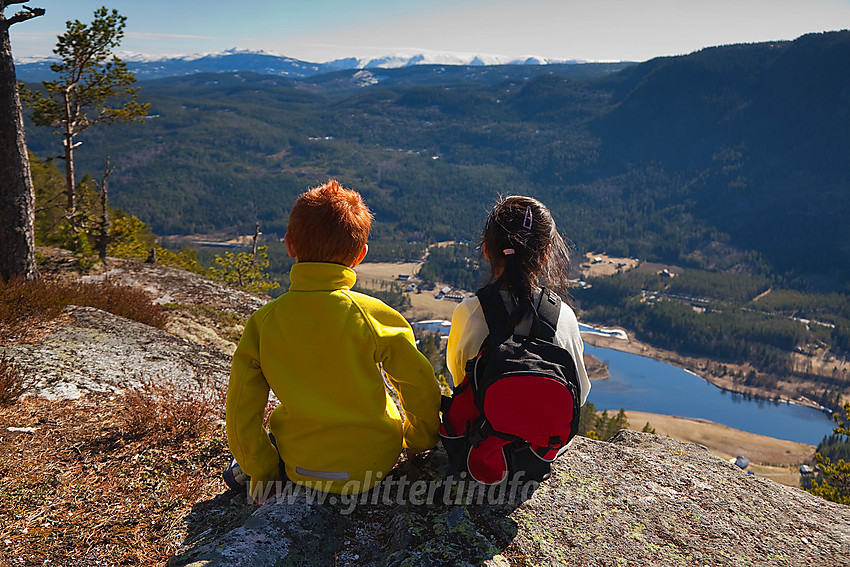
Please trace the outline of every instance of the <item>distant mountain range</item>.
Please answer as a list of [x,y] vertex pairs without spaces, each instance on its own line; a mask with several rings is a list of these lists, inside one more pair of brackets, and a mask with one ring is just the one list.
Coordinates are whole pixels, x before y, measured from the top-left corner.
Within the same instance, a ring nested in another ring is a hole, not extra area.
[[[117,168],[109,180],[112,203],[150,223],[157,234],[249,233],[259,221],[266,235],[285,233],[288,210],[297,193],[333,177],[360,190],[375,213],[374,240],[391,242],[476,239],[488,207],[499,194],[528,193],[545,201],[577,248],[662,262],[786,276],[850,291],[850,77],[850,31],[806,35],[796,40],[709,48],[686,56],[657,58],[640,64],[460,65],[414,65],[391,69],[360,69],[352,58],[349,69],[321,71],[316,65],[289,60],[293,73],[315,73],[311,76],[276,76],[268,70],[273,61],[283,72],[286,58],[240,53],[183,62],[183,75],[140,81],[140,100],[152,104],[145,123],[87,129],[78,155],[78,171],[99,175],[107,154]],[[26,143],[38,157],[54,156],[59,150],[58,136],[29,124]],[[239,67],[238,71],[195,73],[203,64]],[[241,63],[256,62],[258,71],[248,72]]]
[[[238,72],[253,72],[261,74],[298,78],[310,77],[336,71],[358,69],[385,69],[405,67],[416,65],[460,65],[464,66],[580,64],[585,62],[576,60],[555,60],[538,57],[514,58],[496,55],[437,53],[421,53],[413,55],[393,55],[370,59],[350,57],[323,63],[308,62],[264,51],[232,49],[219,53],[153,59],[143,55],[133,54],[122,56],[138,80],[152,79],[201,73]],[[50,66],[56,59],[50,57],[41,59],[31,59],[16,64],[17,79],[24,81],[36,81],[49,80],[52,76]]]

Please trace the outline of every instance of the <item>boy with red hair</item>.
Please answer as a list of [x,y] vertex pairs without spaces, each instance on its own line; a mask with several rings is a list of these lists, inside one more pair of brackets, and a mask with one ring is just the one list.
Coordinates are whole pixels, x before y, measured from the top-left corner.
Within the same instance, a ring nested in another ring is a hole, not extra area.
[[[351,291],[357,277],[353,269],[366,256],[372,216],[359,194],[333,181],[299,195],[291,211],[285,242],[288,252],[296,261],[290,272],[291,285],[288,292],[257,310],[250,318],[234,355],[227,396],[226,422],[229,447],[236,461],[251,480],[250,494],[260,501],[269,491],[262,483],[287,479],[302,485],[333,493],[356,494],[372,488],[394,466],[403,447],[413,454],[432,448],[438,439],[440,391],[429,361],[417,350],[409,323],[397,312],[373,297]],[[281,402],[270,416],[268,435],[262,425],[270,389]],[[385,389],[382,368],[398,393],[405,420]]]

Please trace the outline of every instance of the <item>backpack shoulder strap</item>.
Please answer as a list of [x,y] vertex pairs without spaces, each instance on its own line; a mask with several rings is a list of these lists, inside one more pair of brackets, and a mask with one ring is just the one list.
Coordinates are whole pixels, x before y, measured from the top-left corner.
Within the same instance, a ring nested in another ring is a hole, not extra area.
[[499,290],[495,284],[490,284],[479,289],[476,293],[483,311],[488,328],[489,334],[508,335],[512,334],[514,325],[511,324],[510,317]]
[[[483,310],[489,333],[502,336],[507,336],[513,334],[517,319],[521,317],[524,310],[522,304],[512,313],[508,312],[499,290],[493,283],[478,290],[476,294]],[[533,319],[531,333],[534,336],[550,342],[554,342],[561,308],[561,298],[550,289],[542,288],[540,302],[536,309],[531,306],[526,302],[524,306],[531,309]]]
[[541,319],[554,329],[557,329],[557,325],[560,314],[562,301],[556,293],[549,289],[543,287],[540,303],[537,308],[537,313]]
[[542,288],[540,302],[536,309],[536,316],[532,324],[532,335],[553,343],[556,335],[561,308],[561,299],[555,292],[546,288]]

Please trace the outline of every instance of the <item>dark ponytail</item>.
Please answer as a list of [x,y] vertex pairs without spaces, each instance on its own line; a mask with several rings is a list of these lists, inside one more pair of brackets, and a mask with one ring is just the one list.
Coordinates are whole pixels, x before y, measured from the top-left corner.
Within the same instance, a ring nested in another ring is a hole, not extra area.
[[551,289],[568,301],[568,279],[570,268],[569,254],[564,240],[558,233],[550,211],[541,202],[531,197],[512,196],[500,200],[491,211],[482,235],[482,243],[490,259],[492,280],[502,289],[509,292],[516,306],[531,300],[534,289],[543,286]]

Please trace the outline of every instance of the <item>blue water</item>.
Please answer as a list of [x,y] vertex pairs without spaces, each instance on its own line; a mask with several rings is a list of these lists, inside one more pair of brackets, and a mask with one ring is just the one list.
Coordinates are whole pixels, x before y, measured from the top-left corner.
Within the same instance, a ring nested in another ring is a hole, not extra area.
[[594,380],[588,400],[599,410],[631,410],[686,417],[707,419],[736,429],[777,438],[817,445],[825,435],[830,435],[835,424],[825,412],[792,404],[754,399],[725,391],[691,373],[669,364],[637,355],[585,344],[585,351],[607,364],[611,375],[608,379]]

